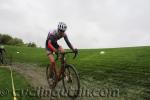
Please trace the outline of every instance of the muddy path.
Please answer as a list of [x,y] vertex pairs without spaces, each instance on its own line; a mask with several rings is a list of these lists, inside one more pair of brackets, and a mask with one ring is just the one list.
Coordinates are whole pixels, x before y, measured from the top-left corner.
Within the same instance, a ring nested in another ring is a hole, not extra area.
[[[38,65],[34,64],[30,65],[32,64],[19,63],[15,63],[11,66],[13,70],[14,71],[15,71],[20,74],[24,76],[27,81],[28,81],[31,86],[36,88],[38,87],[51,92],[51,90],[49,90],[49,87],[47,83],[46,76],[46,72],[45,74],[46,68],[47,67],[39,67]],[[99,94],[96,94],[96,91],[94,95],[93,89],[95,89],[100,88],[100,84],[104,84],[102,83],[97,81],[97,82],[92,79],[94,78],[87,76],[80,78],[81,88],[80,92],[81,90],[80,96],[73,100],[126,100],[122,98],[113,98],[115,97],[111,98],[105,97],[102,95],[103,96],[99,96]],[[63,81],[60,81],[57,86],[55,90],[57,91],[52,93],[54,94],[50,94],[54,97],[49,96],[51,95],[46,96],[42,96],[39,100],[72,100],[71,98],[67,97],[64,93],[62,82]],[[59,94],[60,92],[61,90],[61,95]]]

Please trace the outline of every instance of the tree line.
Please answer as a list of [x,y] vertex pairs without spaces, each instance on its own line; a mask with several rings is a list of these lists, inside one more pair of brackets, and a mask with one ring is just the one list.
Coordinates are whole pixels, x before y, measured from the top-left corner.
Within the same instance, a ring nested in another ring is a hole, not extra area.
[[22,39],[10,36],[11,35],[5,34],[1,34],[0,32],[0,44],[7,45],[21,46],[33,47],[37,47],[37,46],[34,42],[24,43]]

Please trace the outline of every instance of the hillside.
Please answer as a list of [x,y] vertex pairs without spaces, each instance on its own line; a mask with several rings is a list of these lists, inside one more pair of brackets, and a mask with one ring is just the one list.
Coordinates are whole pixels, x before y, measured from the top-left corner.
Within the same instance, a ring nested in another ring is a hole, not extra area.
[[[71,55],[67,56],[68,60],[68,62],[74,64],[77,68],[79,72],[82,85],[83,86],[90,87],[91,89],[96,88],[115,88],[119,89],[119,97],[115,99],[116,100],[145,100],[149,100],[150,96],[149,97],[150,81],[150,47],[132,47],[128,48],[122,48],[102,49],[83,49],[79,50],[79,54],[77,58],[78,59],[72,60],[72,56]],[[13,62],[17,62],[35,64],[35,62],[39,66],[45,68],[46,66],[49,62],[46,56],[45,51],[45,50],[41,48],[37,48],[21,47],[6,46],[6,47],[8,54],[12,55],[13,61]],[[109,100],[114,100],[114,99],[115,98],[109,98]],[[105,99],[108,100],[108,98],[105,98],[101,97],[105,100]],[[101,53],[99,52],[103,51],[106,53]]]

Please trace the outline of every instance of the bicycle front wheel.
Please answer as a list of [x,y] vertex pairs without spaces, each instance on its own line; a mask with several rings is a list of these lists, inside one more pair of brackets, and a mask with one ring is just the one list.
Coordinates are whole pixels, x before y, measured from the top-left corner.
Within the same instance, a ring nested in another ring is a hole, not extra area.
[[74,98],[78,96],[80,91],[80,83],[79,76],[74,66],[72,65],[67,65],[66,64],[65,69],[63,80],[63,83],[65,91],[68,95],[70,97]]

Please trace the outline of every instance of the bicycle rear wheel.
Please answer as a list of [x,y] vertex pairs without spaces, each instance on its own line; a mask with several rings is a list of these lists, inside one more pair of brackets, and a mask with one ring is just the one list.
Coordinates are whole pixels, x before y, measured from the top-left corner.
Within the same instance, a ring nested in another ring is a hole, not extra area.
[[49,63],[46,68],[46,77],[48,84],[51,89],[55,88],[56,84],[56,78],[54,73],[51,69],[50,71],[51,65]]
[[65,91],[68,95],[70,97],[75,98],[79,95],[80,89],[80,83],[79,76],[74,66],[72,65],[66,65],[65,67],[65,71],[63,77],[63,84]]
[[6,65],[8,64],[8,59],[5,53],[3,56],[3,64]]
[[6,54],[0,54],[0,60],[1,64],[6,65],[8,64],[8,60],[7,62],[8,59],[6,59]]

